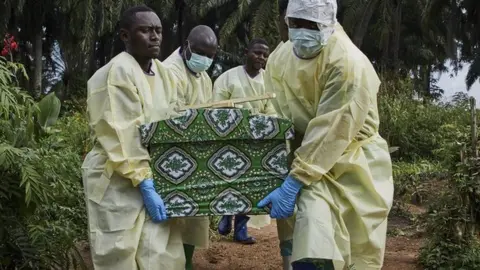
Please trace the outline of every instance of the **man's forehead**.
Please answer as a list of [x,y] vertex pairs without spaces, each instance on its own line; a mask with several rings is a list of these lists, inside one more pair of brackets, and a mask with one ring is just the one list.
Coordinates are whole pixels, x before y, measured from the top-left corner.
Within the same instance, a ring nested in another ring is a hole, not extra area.
[[209,35],[205,33],[201,33],[193,37],[191,37],[189,41],[194,45],[203,46],[216,46],[216,37],[214,36]]
[[196,50],[201,51],[212,50],[216,48],[217,46],[214,40],[200,40],[202,41],[197,40],[196,41],[191,43],[191,47]]
[[146,12],[137,12],[135,15],[134,20],[134,24],[136,25],[157,26],[161,26],[161,22],[158,16],[153,12],[149,11],[144,11]]
[[269,47],[265,44],[260,43],[256,43],[252,45],[251,49],[254,50],[269,50]]

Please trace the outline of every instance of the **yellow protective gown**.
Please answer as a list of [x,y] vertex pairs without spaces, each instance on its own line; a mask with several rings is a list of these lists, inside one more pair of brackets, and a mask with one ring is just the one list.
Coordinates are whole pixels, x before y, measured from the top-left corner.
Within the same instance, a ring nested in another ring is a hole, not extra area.
[[[246,72],[244,66],[238,66],[227,71],[220,75],[215,82],[213,89],[214,97],[214,101],[219,101],[240,98],[257,96],[265,94],[264,80],[263,79],[264,70],[262,68],[259,73],[255,78],[251,78]],[[248,109],[254,113],[272,115],[276,114],[270,99],[257,101],[242,103],[243,109]]]
[[179,52],[178,48],[163,62],[173,74],[177,80],[178,102],[179,106],[208,103],[212,100],[212,82],[209,76],[205,71],[197,74],[192,73],[185,64]]
[[[163,62],[176,79],[177,83],[178,101],[179,106],[193,105],[207,103],[212,100],[212,81],[206,72],[202,72],[198,74],[194,74],[188,70],[179,52],[178,48]],[[208,247],[209,241],[209,217],[187,217],[181,219],[184,223],[184,228],[182,234],[183,243],[204,248]]]
[[88,92],[87,107],[89,124],[94,133],[96,141],[94,148],[88,153],[82,166],[82,170],[89,225],[89,234],[93,263],[96,270],[168,269],[177,270],[184,269],[185,260],[180,227],[174,219],[160,224],[154,224],[146,213],[138,185],[143,179],[153,177],[149,164],[150,157],[147,150],[140,143],[139,125],[169,118],[176,114],[172,111],[176,102],[175,80],[159,61],[153,61],[151,69],[155,75],[146,75],[133,57],[124,51],[114,58],[106,65],[97,71],[88,82]]
[[[214,101],[219,101],[240,98],[257,96],[265,94],[265,90],[263,78],[264,69],[260,70],[260,73],[255,78],[251,78],[246,72],[244,66],[238,66],[227,71],[218,77],[214,84],[213,91]],[[258,101],[248,102],[241,104],[244,109],[248,109],[255,114],[261,114],[274,115],[275,113],[271,100],[262,100]],[[248,224],[247,222],[248,227],[259,229],[270,224],[271,219],[270,219],[269,215],[255,215],[250,217]]]
[[272,68],[267,67],[265,83],[267,89],[272,89],[278,95],[273,104],[280,116],[286,117],[292,120],[297,130],[296,136],[304,136],[300,147],[296,149],[291,171],[291,175],[306,185],[302,190],[297,201],[298,208],[294,232],[292,261],[307,259],[332,259],[336,269],[382,269],[386,237],[387,219],[393,200],[393,187],[391,161],[386,141],[379,136],[378,131],[379,121],[376,96],[380,83],[379,79],[370,61],[351,41],[339,24],[318,57],[308,60],[303,60],[295,57],[290,41],[283,45],[278,52],[282,57],[270,59]]
[[[281,243],[282,255],[287,256],[286,254],[291,253],[291,248],[284,246],[289,244],[286,242],[293,240],[293,235],[295,220],[295,216],[285,219],[276,219],[278,237]],[[266,69],[273,73],[283,70],[284,66],[280,65],[283,56],[280,52],[285,43],[282,40],[277,46],[274,51],[270,54],[266,65]],[[269,77],[264,74],[264,83],[266,87],[267,92],[274,92],[273,86]],[[292,146],[289,142],[288,146],[289,150]],[[294,142],[298,140],[297,135]],[[268,85],[266,80],[269,80]]]

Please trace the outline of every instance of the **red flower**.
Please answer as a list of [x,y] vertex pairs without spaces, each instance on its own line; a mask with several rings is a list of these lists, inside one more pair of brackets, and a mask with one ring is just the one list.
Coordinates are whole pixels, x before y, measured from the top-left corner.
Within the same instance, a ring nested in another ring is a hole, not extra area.
[[14,40],[12,43],[11,41],[10,48],[11,50],[16,51],[18,47],[18,45]]
[[18,48],[18,44],[19,43],[15,42],[15,37],[8,33],[5,35],[4,42],[4,47],[0,53],[1,56],[6,56],[12,51],[16,51]]

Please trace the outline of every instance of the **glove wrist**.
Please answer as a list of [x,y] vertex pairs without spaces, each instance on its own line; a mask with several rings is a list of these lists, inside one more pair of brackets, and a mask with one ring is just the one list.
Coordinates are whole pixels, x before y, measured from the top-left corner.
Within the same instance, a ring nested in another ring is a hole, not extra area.
[[300,190],[303,186],[303,183],[297,180],[293,177],[292,176],[288,176],[282,185],[289,194],[291,194],[296,195]]
[[139,186],[140,187],[140,191],[143,193],[148,190],[155,190],[154,185],[154,183],[152,179],[146,179],[142,181]]

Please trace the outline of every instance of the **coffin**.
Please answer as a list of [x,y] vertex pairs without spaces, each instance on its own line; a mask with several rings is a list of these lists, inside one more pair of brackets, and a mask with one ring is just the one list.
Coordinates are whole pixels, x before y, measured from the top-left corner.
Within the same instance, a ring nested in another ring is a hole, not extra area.
[[288,173],[286,142],[294,138],[293,126],[289,120],[261,115],[252,115],[248,110],[240,109],[189,109],[180,117],[148,124],[140,127],[142,143],[149,150],[156,189],[165,202],[169,216],[174,217],[247,214],[252,215],[266,214],[267,210],[256,207],[257,203],[269,193],[279,186]]

